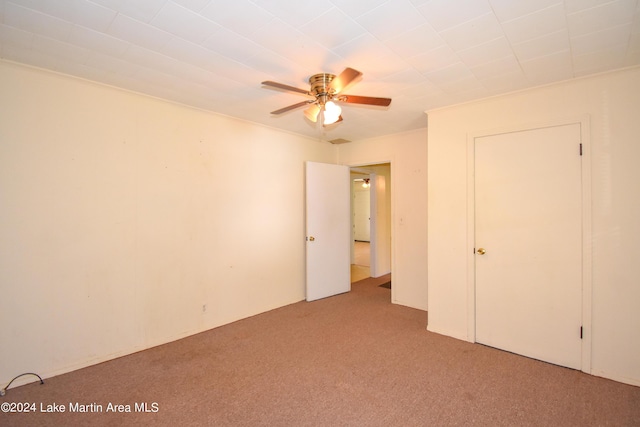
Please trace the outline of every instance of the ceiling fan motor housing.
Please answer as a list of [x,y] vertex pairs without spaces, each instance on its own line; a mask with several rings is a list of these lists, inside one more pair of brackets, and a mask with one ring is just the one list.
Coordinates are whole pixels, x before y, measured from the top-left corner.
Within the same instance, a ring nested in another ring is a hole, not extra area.
[[330,88],[329,89],[329,85],[336,76],[334,74],[324,73],[321,73],[313,75],[309,78],[310,87],[310,91],[317,99],[319,104],[322,105],[331,100],[336,89]]

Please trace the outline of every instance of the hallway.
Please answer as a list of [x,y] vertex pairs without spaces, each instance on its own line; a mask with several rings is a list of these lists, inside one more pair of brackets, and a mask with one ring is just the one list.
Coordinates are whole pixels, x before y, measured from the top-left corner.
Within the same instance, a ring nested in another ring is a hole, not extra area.
[[370,277],[370,242],[356,241],[354,243],[354,264],[351,264],[351,283],[353,283]]

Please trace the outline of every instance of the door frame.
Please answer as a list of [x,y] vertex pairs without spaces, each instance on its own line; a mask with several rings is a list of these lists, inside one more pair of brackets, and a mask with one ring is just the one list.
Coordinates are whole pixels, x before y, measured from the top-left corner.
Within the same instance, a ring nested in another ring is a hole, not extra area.
[[[395,239],[392,237],[397,234],[394,218],[395,208],[395,196],[394,187],[396,179],[395,178],[394,158],[390,155],[391,159],[375,160],[359,163],[346,163],[345,165],[349,167],[351,171],[364,174],[370,174],[373,179],[377,173],[367,168],[372,166],[389,164],[390,178],[391,182],[387,190],[390,194],[390,202],[388,214],[390,221],[390,229],[391,241],[389,251],[390,258],[389,265],[391,274],[397,271],[395,263],[396,259],[395,254]],[[373,230],[374,226],[378,221],[376,209],[374,209],[374,204],[378,203],[372,190],[371,197],[372,201],[371,212],[371,243],[370,241],[371,255],[370,267],[372,278],[374,274],[380,276],[387,273],[379,274],[381,268],[377,260],[372,259],[378,255],[377,241],[378,237],[377,232]],[[392,285],[391,292],[391,300],[394,302],[395,291]]]
[[577,117],[572,117],[550,121],[511,126],[471,132],[467,135],[467,301],[467,340],[476,343],[475,329],[476,325],[475,294],[475,266],[476,256],[474,251],[475,247],[475,139],[482,137],[565,125],[580,124],[582,150],[582,164],[581,168],[582,190],[582,315],[581,371],[591,374],[592,306],[592,233],[591,191],[591,156],[590,119],[588,115]]

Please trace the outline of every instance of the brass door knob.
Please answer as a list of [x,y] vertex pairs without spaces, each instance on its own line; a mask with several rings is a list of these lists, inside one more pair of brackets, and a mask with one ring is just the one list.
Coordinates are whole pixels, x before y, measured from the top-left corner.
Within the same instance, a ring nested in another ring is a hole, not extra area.
[[478,250],[477,248],[477,253],[481,255],[484,255],[486,252],[487,251],[483,248],[479,248]]
[[311,236],[309,237],[309,241],[315,241],[315,237]]

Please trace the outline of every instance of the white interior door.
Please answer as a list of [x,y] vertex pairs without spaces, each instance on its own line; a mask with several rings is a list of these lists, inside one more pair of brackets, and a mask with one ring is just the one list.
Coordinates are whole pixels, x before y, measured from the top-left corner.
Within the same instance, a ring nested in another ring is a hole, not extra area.
[[387,202],[387,185],[385,177],[382,175],[372,174],[371,199],[371,241],[376,243],[371,246],[371,266],[370,271],[372,277],[379,277],[386,274],[391,273],[391,247],[390,214]]
[[580,124],[572,124],[475,138],[475,149],[476,342],[563,366],[581,369],[582,269],[582,232]]
[[370,224],[371,217],[370,212],[370,187],[364,188],[361,181],[354,181],[354,188],[353,212],[354,234],[354,240],[370,242]]
[[350,291],[350,259],[351,237],[350,172],[347,166],[311,162],[306,162],[306,300],[311,301]]

